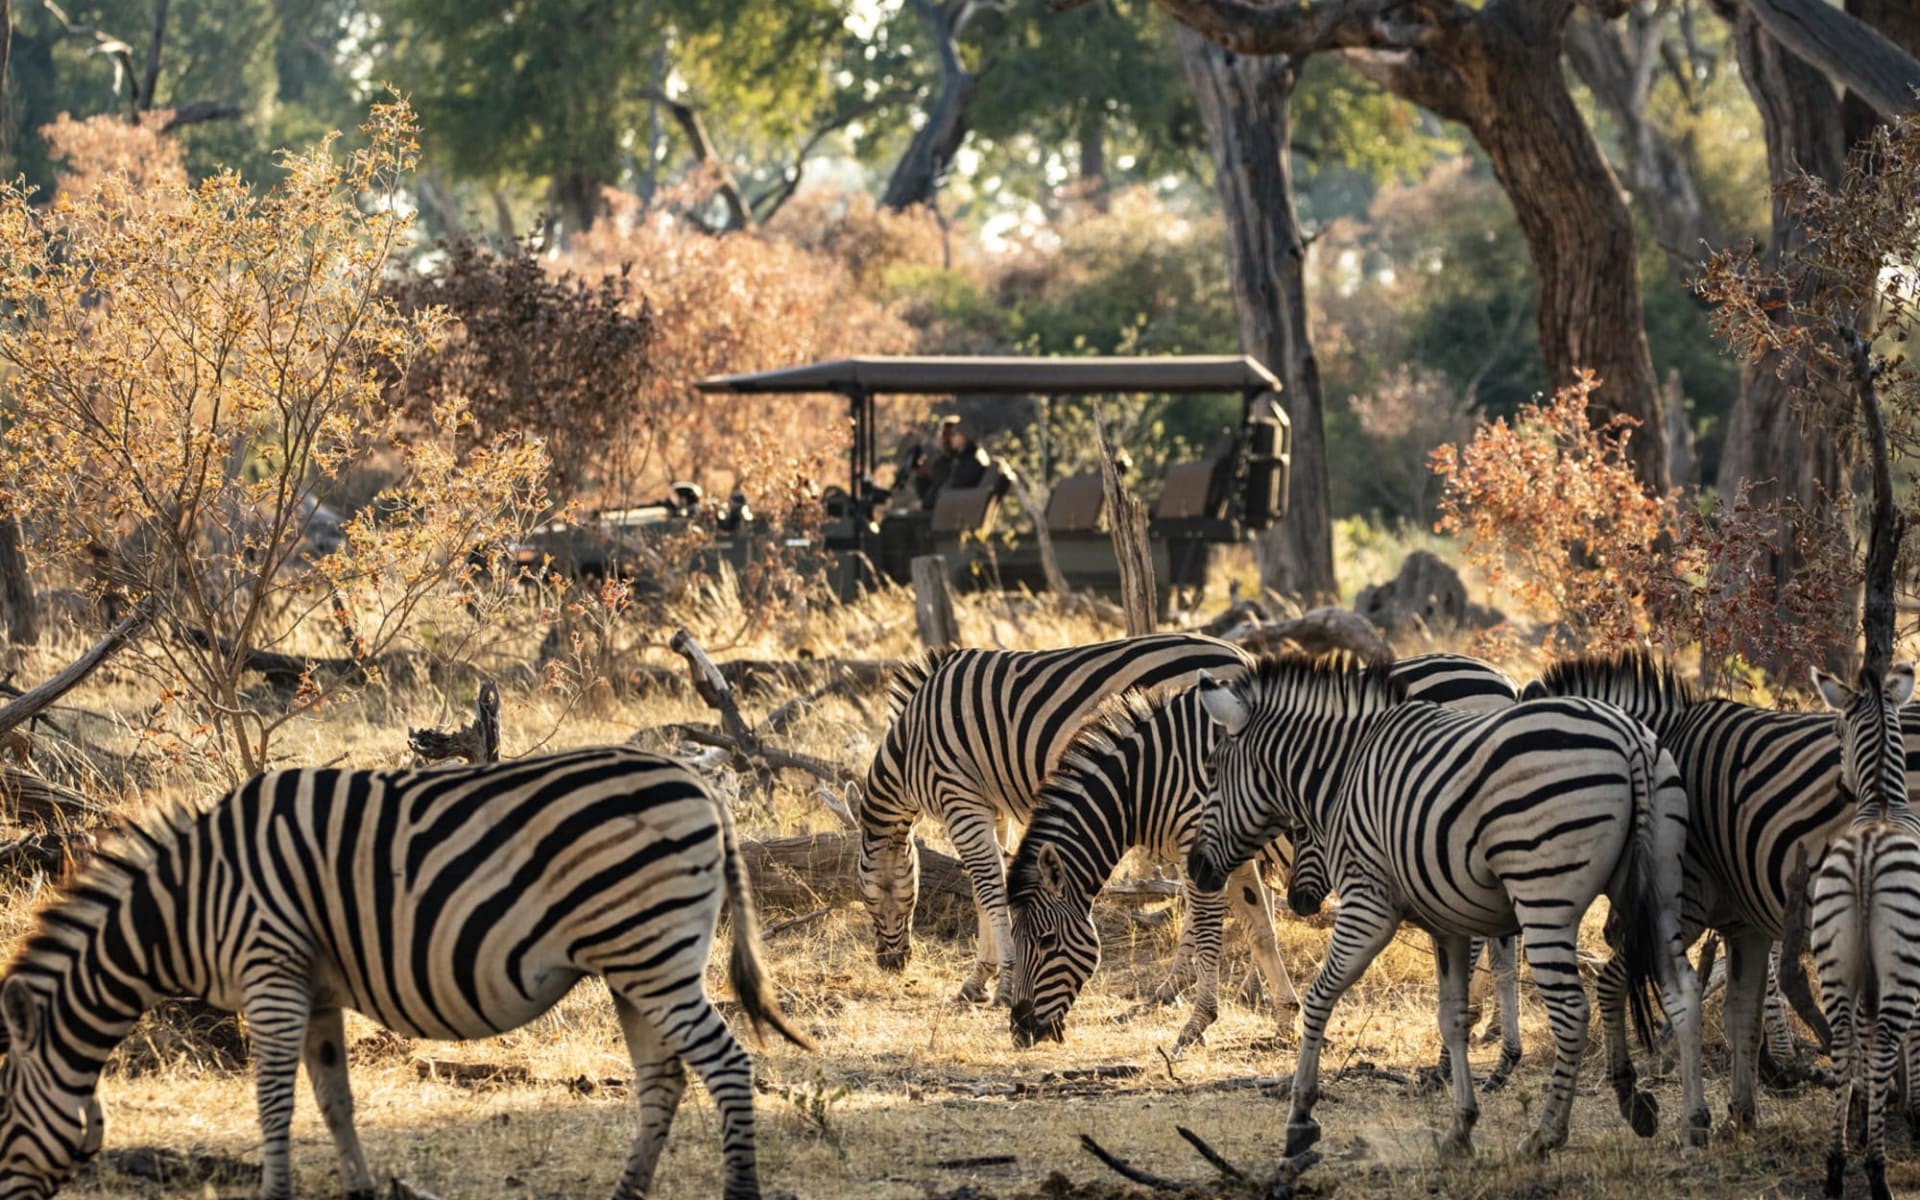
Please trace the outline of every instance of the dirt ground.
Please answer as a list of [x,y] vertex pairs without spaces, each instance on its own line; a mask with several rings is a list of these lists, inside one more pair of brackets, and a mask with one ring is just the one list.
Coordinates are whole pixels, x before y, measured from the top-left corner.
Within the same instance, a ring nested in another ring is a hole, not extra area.
[[[1235,1194],[1175,1131],[1184,1125],[1257,1180],[1278,1164],[1286,1114],[1283,1077],[1293,1068],[1291,1024],[1237,999],[1251,961],[1230,923],[1221,1016],[1204,1046],[1171,1063],[1163,1055],[1186,1018],[1186,1007],[1143,1008],[1173,952],[1174,920],[1104,910],[1105,962],[1070,1018],[1065,1044],[1015,1051],[1003,1010],[952,1001],[972,957],[971,941],[923,938],[904,976],[876,970],[865,911],[851,904],[768,936],[769,964],[787,1010],[819,1043],[813,1055],[778,1042],[757,1049],[760,1172],[772,1196],[966,1200],[1164,1195],[1126,1184],[1081,1148],[1083,1133],[1143,1169],[1193,1185],[1192,1195]],[[1432,962],[1424,938],[1404,932],[1336,1012],[1323,1062],[1322,1160],[1304,1175],[1300,1195],[1343,1198],[1510,1197],[1801,1197],[1818,1193],[1831,1094],[1762,1095],[1760,1133],[1686,1154],[1675,1126],[1678,1082],[1665,1073],[1655,1083],[1668,1121],[1653,1140],[1636,1140],[1615,1113],[1595,1045],[1584,1068],[1570,1146],[1541,1163],[1516,1158],[1546,1074],[1544,1012],[1529,992],[1524,1003],[1529,1055],[1513,1085],[1484,1099],[1474,1159],[1443,1162],[1435,1146],[1450,1117],[1444,1094],[1416,1091],[1411,1080],[1435,1055]],[[352,1018],[350,1059],[361,1129],[376,1176],[440,1198],[610,1195],[635,1126],[625,1053],[605,993],[588,983],[533,1025],[484,1043],[405,1042]],[[232,1031],[180,1037],[177,1015],[144,1024],[103,1080],[107,1153],[65,1193],[90,1197],[244,1197],[257,1187],[258,1137],[251,1080]],[[464,720],[474,685],[460,679],[383,690],[296,721],[279,750],[287,762],[379,766],[405,762],[403,729]],[[710,717],[690,695],[569,696],[501,668],[508,753],[626,740],[637,730]],[[834,646],[850,656],[886,658],[911,650],[911,609],[896,598],[890,606],[806,616],[812,627],[773,630],[733,654],[790,657],[794,645]],[[863,772],[884,723],[884,698],[819,703],[783,732],[784,744]],[[660,1198],[719,1194],[719,1133],[713,1109],[698,1085],[690,1089],[656,1178]],[[804,776],[781,777],[771,799],[721,767],[711,774],[750,838],[838,828]],[[1064,645],[1113,636],[1113,629],[970,600],[961,607],[968,645]],[[130,674],[78,695],[59,713],[77,742],[121,747],[152,699]],[[303,1084],[294,1122],[296,1186],[305,1197],[340,1194],[329,1137]],[[208,799],[219,787],[139,760],[138,800]],[[1278,931],[1289,968],[1304,985],[1324,948],[1326,931],[1284,918]],[[0,910],[0,941],[19,935],[44,884],[30,879]],[[1726,1100],[1717,1000],[1709,1002],[1709,1099],[1718,1115]],[[1903,1133],[1893,1145],[1892,1185],[1920,1191],[1920,1167]],[[21,675],[40,679],[69,658],[73,647],[51,647]],[[524,662],[541,630],[530,621],[528,643],[502,662]],[[1482,1045],[1473,1061],[1485,1073],[1498,1049]],[[671,668],[678,661],[655,648],[646,661]],[[749,700],[753,719],[782,697]],[[767,910],[764,925],[794,914]]]

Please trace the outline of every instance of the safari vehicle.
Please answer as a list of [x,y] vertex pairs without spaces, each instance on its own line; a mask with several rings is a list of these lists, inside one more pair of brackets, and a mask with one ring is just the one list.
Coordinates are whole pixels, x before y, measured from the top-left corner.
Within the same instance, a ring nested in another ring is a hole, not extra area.
[[[1203,588],[1210,546],[1242,540],[1284,517],[1291,461],[1291,429],[1275,397],[1280,383],[1262,364],[1247,356],[1121,358],[921,357],[860,357],[702,380],[697,389],[710,394],[757,395],[837,393],[848,400],[851,440],[848,483],[825,491],[824,559],[838,593],[849,598],[878,575],[897,582],[909,581],[915,556],[944,555],[956,588],[1046,586],[1038,544],[1030,537],[1007,549],[990,540],[1007,483],[994,469],[975,487],[942,489],[929,510],[904,502],[875,478],[879,458],[875,398],[881,395],[984,395],[1240,394],[1241,423],[1218,438],[1199,459],[1171,466],[1150,515],[1149,535],[1161,608],[1175,589]],[[1117,594],[1120,579],[1111,541],[1101,522],[1104,497],[1100,475],[1093,471],[1050,482],[1043,508],[1056,559],[1069,586]],[[715,548],[725,554],[734,546],[723,533]]]

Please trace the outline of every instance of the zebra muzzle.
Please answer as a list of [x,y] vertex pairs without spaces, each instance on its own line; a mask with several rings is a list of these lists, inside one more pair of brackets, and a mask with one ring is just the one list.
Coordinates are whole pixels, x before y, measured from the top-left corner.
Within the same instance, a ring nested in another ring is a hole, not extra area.
[[104,1138],[104,1115],[98,1098],[89,1096],[83,1104],[81,1112],[82,1120],[82,1137],[76,1155],[78,1162],[85,1162],[93,1158],[101,1149]]

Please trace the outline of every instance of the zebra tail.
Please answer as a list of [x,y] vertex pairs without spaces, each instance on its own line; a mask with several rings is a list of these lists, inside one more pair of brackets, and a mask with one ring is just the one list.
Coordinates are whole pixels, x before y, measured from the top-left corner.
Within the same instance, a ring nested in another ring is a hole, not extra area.
[[1613,906],[1608,926],[1612,941],[1625,956],[1627,971],[1627,1003],[1636,1035],[1646,1053],[1654,1053],[1653,997],[1658,986],[1659,955],[1662,949],[1658,918],[1662,899],[1657,893],[1654,865],[1654,771],[1642,740],[1629,755],[1635,826],[1628,849],[1623,894]]
[[810,1039],[795,1028],[781,1010],[771,982],[763,968],[763,954],[758,917],[731,815],[724,801],[714,798],[722,836],[724,874],[732,932],[728,979],[757,1037],[763,1038],[768,1025],[794,1045],[807,1050],[816,1049]]

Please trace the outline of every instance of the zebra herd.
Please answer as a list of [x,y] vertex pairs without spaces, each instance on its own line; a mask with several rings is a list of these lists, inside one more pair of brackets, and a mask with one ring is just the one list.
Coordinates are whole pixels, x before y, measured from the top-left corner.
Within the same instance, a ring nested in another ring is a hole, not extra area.
[[[1054,651],[958,651],[927,656],[895,675],[889,725],[859,801],[859,879],[883,969],[906,966],[920,870],[911,828],[923,815],[943,822],[971,877],[980,925],[976,961],[959,997],[1005,1005],[1015,1045],[1062,1038],[1070,1008],[1100,961],[1091,904],[1131,849],[1183,863],[1186,918],[1161,1000],[1192,986],[1192,1011],[1174,1051],[1196,1044],[1216,1017],[1224,912],[1237,910],[1270,999],[1302,1022],[1285,1146],[1291,1156],[1317,1141],[1318,1060],[1330,1011],[1404,922],[1426,930],[1435,950],[1443,1069],[1454,1103],[1447,1149],[1468,1152],[1479,1106],[1466,1055],[1468,981],[1482,942],[1491,942],[1501,1001],[1503,1078],[1520,1056],[1513,944],[1524,946],[1555,1043],[1545,1105],[1522,1148],[1537,1155],[1563,1145],[1592,1013],[1575,961],[1581,918],[1605,894],[1610,955],[1594,989],[1617,1107],[1641,1137],[1656,1131],[1657,1105],[1639,1085],[1627,1027],[1648,1047],[1657,1002],[1677,1050],[1689,1145],[1708,1140],[1698,979],[1686,950],[1708,928],[1729,945],[1730,1116],[1750,1127],[1770,952],[1786,930],[1794,863],[1813,860],[1812,941],[1840,1078],[1826,1194],[1841,1194],[1853,1086],[1866,1091],[1866,1166],[1873,1197],[1886,1197],[1884,1129],[1890,1082],[1903,1055],[1920,1079],[1920,1037],[1907,1038],[1920,996],[1920,823],[1907,798],[1913,669],[1814,681],[1829,714],[1783,713],[1697,695],[1663,664],[1639,655],[1560,662],[1522,692],[1496,668],[1452,654],[1371,666],[1342,655],[1259,659],[1200,635],[1166,634]],[[706,994],[706,964],[721,912],[732,922],[729,980],[748,1022],[809,1045],[774,1001],[732,819],[697,775],[673,759],[616,747],[432,770],[291,770],[253,778],[202,812],[176,811],[123,831],[45,906],[0,987],[0,1199],[50,1196],[103,1141],[97,1079],[140,1015],[164,997],[193,996],[247,1016],[255,1060],[265,1197],[290,1197],[289,1131],[298,1066],[305,1064],[350,1197],[372,1197],[375,1185],[354,1129],[343,1022],[348,1007],[410,1036],[475,1039],[525,1025],[589,975],[606,983],[632,1060],[640,1121],[615,1197],[646,1196],[691,1067],[719,1110],[727,1197],[758,1196],[751,1063]],[[1284,881],[1295,913],[1341,898],[1324,964],[1302,997],[1287,976],[1274,935],[1269,881]]]

